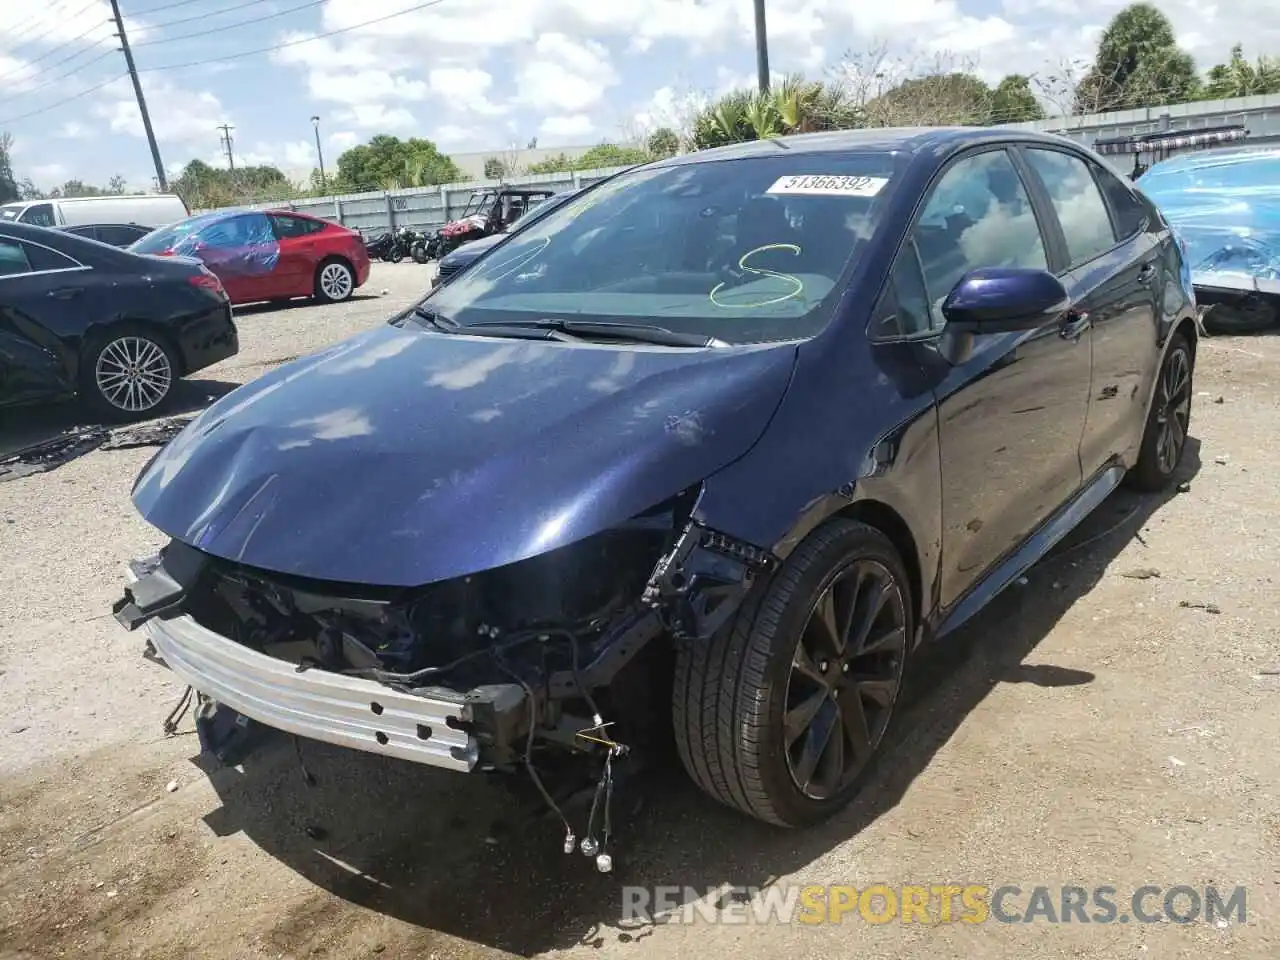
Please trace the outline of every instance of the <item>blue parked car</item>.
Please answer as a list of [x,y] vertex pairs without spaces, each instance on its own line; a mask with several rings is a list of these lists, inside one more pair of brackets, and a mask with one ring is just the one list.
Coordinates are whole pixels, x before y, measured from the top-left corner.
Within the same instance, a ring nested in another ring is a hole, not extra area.
[[[213,404],[146,466],[131,494],[143,518],[173,539],[159,556],[135,562],[116,617],[145,633],[158,656],[209,700],[198,721],[208,750],[245,719],[318,740],[458,771],[549,768],[556,755],[588,757],[605,797],[614,772],[673,737],[690,776],[711,796],[765,822],[808,825],[847,804],[885,736],[910,653],[968,621],[1124,482],[1152,491],[1171,483],[1186,447],[1196,346],[1193,302],[1177,245],[1160,213],[1088,151],[1065,139],[1004,128],[833,132],[734,145],[633,168],[581,191],[388,324],[276,369]],[[608,840],[576,827],[590,853]]]

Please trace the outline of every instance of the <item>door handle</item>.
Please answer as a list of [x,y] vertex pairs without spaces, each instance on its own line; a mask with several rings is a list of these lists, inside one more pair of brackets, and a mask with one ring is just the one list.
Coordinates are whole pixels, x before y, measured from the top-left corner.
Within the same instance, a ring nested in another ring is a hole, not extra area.
[[83,293],[84,287],[64,287],[48,291],[47,296],[54,299],[58,299],[62,300],[71,299]]
[[1091,319],[1088,312],[1073,310],[1067,312],[1060,326],[1060,336],[1064,339],[1076,341],[1091,327]]
[[1154,279],[1156,272],[1156,266],[1149,262],[1142,265],[1138,274],[1138,282],[1142,284],[1148,284]]

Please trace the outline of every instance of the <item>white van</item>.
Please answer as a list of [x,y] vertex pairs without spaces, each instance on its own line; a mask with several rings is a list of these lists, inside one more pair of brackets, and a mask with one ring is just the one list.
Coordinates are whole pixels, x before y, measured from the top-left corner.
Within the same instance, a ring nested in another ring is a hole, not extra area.
[[173,194],[142,194],[138,195],[112,195],[89,197],[12,202],[0,206],[0,221],[20,222],[38,226],[57,227],[96,224],[132,224],[153,229],[185,218],[191,214],[181,198]]

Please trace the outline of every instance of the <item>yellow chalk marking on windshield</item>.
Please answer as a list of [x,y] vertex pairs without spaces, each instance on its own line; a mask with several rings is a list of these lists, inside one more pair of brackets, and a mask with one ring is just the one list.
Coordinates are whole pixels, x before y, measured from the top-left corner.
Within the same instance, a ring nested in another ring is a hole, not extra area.
[[782,296],[753,303],[723,303],[717,299],[717,294],[727,285],[723,282],[719,283],[707,294],[715,306],[726,309],[732,307],[752,309],[772,305],[793,299],[804,291],[804,284],[796,277],[791,275],[749,266],[746,261],[756,254],[772,250],[786,250],[798,256],[802,251],[800,246],[792,243],[777,243],[763,245],[753,249],[742,255],[738,261],[738,268],[746,272],[792,282],[796,288]]

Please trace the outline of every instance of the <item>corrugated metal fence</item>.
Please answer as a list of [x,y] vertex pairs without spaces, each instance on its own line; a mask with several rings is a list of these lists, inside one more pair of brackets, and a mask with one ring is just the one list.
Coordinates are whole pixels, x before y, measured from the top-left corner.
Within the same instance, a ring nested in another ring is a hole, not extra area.
[[[331,220],[370,235],[404,227],[419,230],[434,230],[460,215],[474,192],[496,188],[497,181],[472,182],[317,198],[307,198],[249,205],[253,209],[290,209]],[[597,182],[625,168],[620,167],[568,173],[535,175],[511,178],[503,182],[505,186],[544,186],[557,192],[575,189]]]

